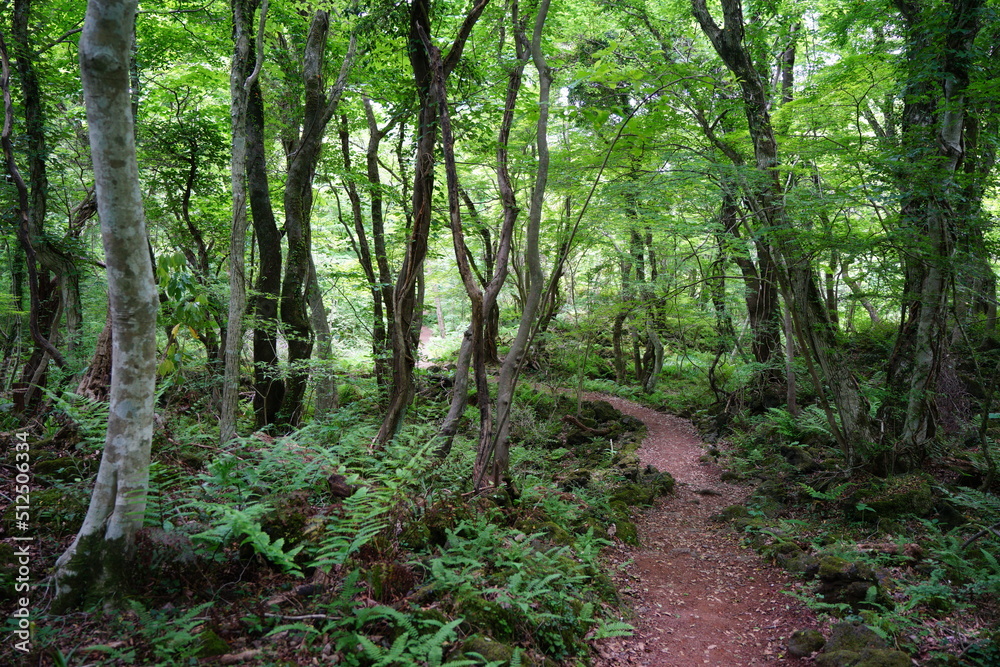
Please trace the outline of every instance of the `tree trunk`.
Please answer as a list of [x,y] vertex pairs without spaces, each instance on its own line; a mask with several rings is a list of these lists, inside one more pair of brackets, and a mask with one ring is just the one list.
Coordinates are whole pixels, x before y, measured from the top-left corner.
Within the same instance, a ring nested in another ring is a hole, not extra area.
[[[501,367],[497,390],[495,423],[492,442],[486,443],[480,440],[474,467],[474,485],[477,490],[489,485],[499,486],[509,467],[509,419],[515,386],[528,345],[544,287],[539,246],[540,228],[550,160],[547,140],[550,91],[553,78],[552,71],[545,60],[541,45],[541,38],[549,7],[549,0],[540,0],[538,7],[529,52],[538,74],[539,94],[539,115],[536,125],[537,162],[525,238],[524,252],[527,271],[525,277],[527,288],[518,330]],[[515,21],[518,38],[523,44],[527,41],[520,23]],[[513,199],[511,190],[510,199],[512,205]],[[501,145],[506,150],[506,142]]]
[[254,375],[254,395],[253,402],[256,428],[260,429],[275,423],[284,395],[284,382],[280,375],[278,347],[278,300],[280,295],[282,262],[281,235],[278,229],[273,211],[267,172],[265,144],[264,105],[259,80],[254,80],[249,90],[246,125],[246,167],[248,195],[258,252],[258,273],[255,286],[254,307],[255,322],[253,337]]
[[56,563],[56,609],[64,610],[86,598],[114,596],[122,592],[136,532],[144,522],[153,422],[158,297],[150,260],[139,183],[129,91],[129,51],[137,2],[133,0],[90,0],[79,48],[91,149],[106,262],[114,345],[112,380],[106,442],[89,509],[76,539]]
[[309,376],[306,366],[312,352],[314,336],[308,314],[306,295],[308,270],[311,260],[311,227],[312,187],[326,129],[339,104],[353,60],[356,42],[353,35],[338,78],[328,94],[324,87],[323,65],[329,28],[329,12],[319,10],[313,15],[302,64],[302,72],[305,91],[302,127],[289,152],[284,197],[287,254],[281,292],[280,311],[288,346],[288,361],[290,369],[278,421],[294,427],[298,425],[302,417],[303,401]]
[[[385,241],[384,198],[382,189],[378,154],[380,142],[396,124],[395,118],[383,129],[378,129],[370,99],[363,98],[369,131],[369,140],[366,152],[366,166],[369,186],[370,210],[372,229],[372,241],[378,273],[379,291],[381,295],[381,306],[385,314],[376,318],[373,343],[376,369],[376,376],[380,386],[387,385],[390,370],[387,361],[388,349],[387,342],[391,340],[394,317],[393,290],[393,278],[389,267]],[[400,135],[402,141],[403,131]]]
[[109,306],[105,324],[98,338],[91,362],[78,385],[76,393],[84,397],[97,401],[106,401],[110,390],[112,371],[112,320]]
[[325,419],[336,408],[337,396],[336,376],[329,364],[332,356],[332,335],[328,320],[328,314],[324,303],[312,257],[310,257],[307,293],[310,308],[312,328],[316,332],[317,346],[317,360],[321,363],[317,374],[313,418],[317,420]]
[[473,332],[471,326],[464,334],[457,359],[451,398],[448,412],[438,432],[437,436],[440,442],[437,447],[437,454],[443,458],[449,454],[461,419],[468,404],[469,371],[473,355]]
[[[848,264],[846,261],[841,264],[841,273],[843,281],[850,289],[856,300],[860,301],[862,305],[866,310],[873,325],[881,325],[882,319],[878,312],[865,292],[856,281],[848,275]],[[847,320],[851,321],[850,316]]]
[[[386,328],[383,307],[383,287],[380,283],[381,265],[377,276],[363,219],[361,199],[351,175],[352,171],[348,125],[348,118],[346,114],[341,116],[341,123],[339,133],[344,170],[347,175],[344,185],[351,203],[352,218],[354,223],[354,233],[347,229],[354,250],[368,283],[373,305],[372,342],[372,351],[375,369],[376,382],[380,387],[386,383],[385,352]],[[366,112],[369,116],[369,152],[373,154],[368,156],[369,167],[373,157],[376,182],[370,185],[372,190],[377,190],[378,178],[377,150],[381,137],[368,101],[366,99]],[[379,189],[378,200],[372,200],[373,237],[378,226],[380,237],[383,237],[381,213],[381,193]],[[382,238],[382,250],[384,256],[384,238]],[[373,176],[369,169],[369,180]],[[379,221],[377,226],[375,222],[376,216]],[[383,255],[382,262],[386,261]]]
[[418,312],[418,278],[422,275],[431,224],[434,175],[434,149],[436,144],[441,101],[437,96],[443,92],[448,76],[460,60],[467,38],[489,0],[480,0],[467,15],[449,52],[442,63],[444,81],[441,86],[433,86],[430,57],[420,36],[422,30],[428,37],[432,34],[429,20],[430,0],[413,0],[410,15],[409,56],[420,101],[412,206],[413,219],[404,257],[393,292],[392,361],[392,380],[387,411],[375,441],[383,445],[393,438],[401,426],[413,394],[413,372],[416,348],[412,333]]
[[257,38],[256,63],[251,71],[249,58],[251,36],[250,32],[257,0],[232,0],[234,53],[231,63],[230,80],[230,116],[232,137],[231,182],[233,213],[230,237],[229,280],[230,293],[224,353],[224,372],[222,398],[220,409],[220,443],[225,444],[237,436],[236,429],[243,345],[243,319],[246,307],[245,251],[247,225],[247,188],[246,175],[247,153],[247,118],[249,89],[258,78],[263,58],[263,30],[267,4],[264,0]]
[[2,88],[4,99],[4,125],[2,143],[7,169],[17,192],[18,221],[16,232],[22,249],[25,253],[30,301],[29,312],[29,332],[36,346],[21,374],[21,382],[38,381],[44,383],[44,357],[52,358],[61,367],[66,367],[63,357],[50,340],[58,324],[52,314],[60,310],[61,287],[56,283],[76,275],[75,264],[46,240],[44,233],[48,188],[46,161],[48,155],[43,104],[29,39],[30,0],[16,0],[11,25],[11,32],[21,88],[27,149],[28,183],[24,181],[17,166],[11,134],[13,119],[7,46],[0,39],[0,56],[3,62]]
[[632,308],[631,279],[632,263],[626,259],[627,255],[623,255],[619,262],[621,282],[620,295],[620,304],[615,316],[612,332],[612,339],[614,355],[614,364],[617,384],[623,384],[627,381],[628,365],[623,347],[624,327],[626,321]]
[[972,68],[974,43],[979,30],[983,0],[962,0],[950,4],[946,22],[942,21],[939,7],[919,0],[896,0],[906,26],[907,86],[904,96],[901,149],[905,152],[896,175],[901,193],[900,223],[914,240],[904,248],[904,316],[887,375],[889,386],[905,392],[905,406],[887,406],[882,415],[896,423],[890,467],[915,465],[921,461],[939,426],[935,393],[949,345],[948,329],[949,299],[955,280],[955,237],[963,223],[955,219],[964,194],[954,179],[964,160],[965,96]]
[[[793,314],[793,324],[802,347],[809,361],[816,390],[825,408],[829,426],[835,434],[849,465],[858,463],[860,450],[873,439],[867,404],[849,370],[849,366],[837,350],[825,303],[820,293],[808,257],[790,227],[784,206],[776,140],[767,107],[767,100],[761,79],[753,64],[749,51],[743,42],[744,30],[742,7],[739,0],[722,0],[724,28],[718,26],[708,11],[705,0],[692,0],[693,11],[702,29],[728,68],[738,80],[750,135],[754,145],[756,168],[761,177],[744,185],[744,190],[767,240],[771,242],[776,253],[775,264]],[[830,407],[825,397],[824,379],[835,405]],[[838,424],[832,408],[837,410],[840,420]]]

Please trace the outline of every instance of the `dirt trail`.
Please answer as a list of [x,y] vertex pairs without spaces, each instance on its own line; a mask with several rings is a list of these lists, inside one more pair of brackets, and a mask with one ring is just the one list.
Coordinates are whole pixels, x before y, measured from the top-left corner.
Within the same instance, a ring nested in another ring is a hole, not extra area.
[[642,665],[650,667],[793,665],[805,663],[784,656],[786,638],[797,629],[817,626],[814,616],[800,603],[781,592],[790,586],[792,579],[763,560],[751,549],[741,546],[736,534],[713,523],[709,518],[726,506],[743,502],[750,490],[742,486],[720,482],[720,467],[698,461],[706,449],[689,421],[657,412],[622,399],[594,396],[645,422],[649,431],[638,453],[642,461],[672,474],[677,482],[675,495],[662,499],[638,521],[641,548],[619,547],[615,559],[624,562],[632,561],[618,583],[633,602],[637,632],[634,637],[601,641],[599,667]]

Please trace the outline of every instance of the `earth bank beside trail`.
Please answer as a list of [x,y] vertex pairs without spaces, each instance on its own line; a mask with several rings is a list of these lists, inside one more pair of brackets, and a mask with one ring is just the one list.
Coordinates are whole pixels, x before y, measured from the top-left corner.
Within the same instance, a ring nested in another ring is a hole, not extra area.
[[604,640],[599,647],[598,667],[633,665],[660,667],[779,665],[805,664],[784,654],[787,639],[794,631],[819,626],[813,614],[801,603],[782,592],[794,584],[790,577],[772,566],[750,548],[740,544],[739,537],[710,519],[727,506],[743,503],[752,489],[721,482],[719,465],[700,461],[706,450],[692,425],[684,419],[654,411],[621,398],[589,395],[588,400],[606,400],[619,410],[644,422],[649,430],[638,452],[641,461],[673,475],[677,483],[675,495],[661,499],[637,520],[641,547],[616,546],[612,558],[623,566],[617,582],[634,607],[636,632],[634,637]]

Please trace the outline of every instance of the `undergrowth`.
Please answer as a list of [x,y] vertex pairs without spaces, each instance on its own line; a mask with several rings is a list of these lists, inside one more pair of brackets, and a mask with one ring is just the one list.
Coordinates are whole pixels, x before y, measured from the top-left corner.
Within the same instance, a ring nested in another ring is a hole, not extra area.
[[[1000,665],[1000,610],[995,601],[1000,598],[1000,501],[995,493],[974,488],[982,477],[974,464],[975,454],[957,445],[949,449],[946,463],[880,477],[860,468],[848,469],[823,411],[815,404],[805,405],[795,416],[783,408],[771,408],[751,417],[742,413],[734,423],[724,458],[730,480],[752,482],[756,487],[743,512],[728,511],[718,519],[732,522],[758,550],[804,578],[789,593],[832,622],[847,620],[865,624],[895,648],[901,649],[925,665]],[[864,596],[841,595],[836,573],[851,571]],[[878,448],[870,447],[864,455],[878,456]]]
[[[628,456],[628,431],[569,447],[560,417],[577,405],[525,385],[518,391],[512,433],[515,444],[510,487],[480,496],[470,492],[475,424],[468,422],[447,459],[436,458],[434,424],[420,414],[440,412],[441,406],[424,404],[392,445],[374,449],[371,404],[358,395],[329,419],[281,437],[259,433],[234,440],[224,450],[209,444],[197,419],[176,418],[158,437],[145,522],[137,543],[139,563],[130,598],[121,602],[124,612],[106,616],[95,609],[80,619],[78,633],[39,631],[34,652],[56,664],[187,665],[222,654],[245,654],[245,664],[427,665],[431,666],[563,664],[587,663],[591,642],[631,633],[600,555],[613,522],[625,536],[632,506],[611,498],[623,483],[632,494],[649,482],[639,476],[637,462]],[[66,459],[94,458],[98,417],[87,403],[65,401],[62,409],[81,424],[82,438]],[[83,494],[92,482],[91,470],[43,482]],[[72,534],[73,526],[50,524],[54,544]],[[35,622],[40,627],[57,627],[59,619],[40,615]]]

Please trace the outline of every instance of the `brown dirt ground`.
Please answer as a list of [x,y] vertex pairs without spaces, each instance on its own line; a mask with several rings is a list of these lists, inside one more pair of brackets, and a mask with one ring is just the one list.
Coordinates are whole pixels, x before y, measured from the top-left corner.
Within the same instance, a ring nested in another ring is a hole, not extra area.
[[751,549],[741,545],[738,534],[711,521],[710,517],[729,505],[745,502],[751,488],[721,482],[719,466],[698,461],[706,450],[692,425],[686,420],[652,410],[622,399],[594,396],[645,422],[649,431],[638,453],[642,461],[672,474],[677,482],[675,495],[661,499],[637,521],[641,547],[617,546],[611,560],[626,564],[617,582],[636,612],[634,637],[599,640],[597,667],[692,667],[699,664],[720,667],[744,667],[752,665],[805,665],[808,661],[785,657],[785,641],[795,630],[819,626],[813,614],[801,603],[781,592],[794,584],[791,577],[770,565]]

